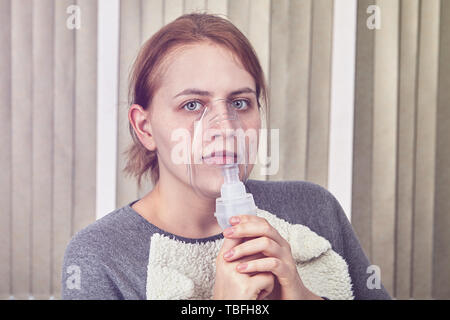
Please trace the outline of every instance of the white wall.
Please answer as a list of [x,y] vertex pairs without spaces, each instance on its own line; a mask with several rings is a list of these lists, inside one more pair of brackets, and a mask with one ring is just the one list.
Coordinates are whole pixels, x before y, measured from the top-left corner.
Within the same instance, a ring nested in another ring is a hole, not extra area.
[[99,0],[98,5],[98,56],[97,111],[97,172],[96,217],[98,219],[115,209],[116,199],[116,176],[117,154],[117,118],[118,96],[118,78],[119,38],[119,20],[120,0]]
[[332,52],[332,83],[330,121],[330,131],[329,154],[328,188],[330,192],[334,194],[350,220],[351,216],[352,190],[352,168],[353,146],[353,121],[354,99],[355,59],[356,35],[356,0],[335,0],[334,7],[333,43]]

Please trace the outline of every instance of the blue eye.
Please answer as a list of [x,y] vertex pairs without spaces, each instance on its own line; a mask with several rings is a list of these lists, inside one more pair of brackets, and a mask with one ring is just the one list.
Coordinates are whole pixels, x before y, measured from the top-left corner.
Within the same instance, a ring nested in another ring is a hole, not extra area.
[[236,109],[241,110],[248,108],[249,104],[250,104],[249,101],[248,101],[244,99],[233,100],[232,104]]
[[182,108],[188,111],[196,111],[200,109],[201,107],[202,106],[200,102],[196,101],[191,101],[187,103],[182,107]]

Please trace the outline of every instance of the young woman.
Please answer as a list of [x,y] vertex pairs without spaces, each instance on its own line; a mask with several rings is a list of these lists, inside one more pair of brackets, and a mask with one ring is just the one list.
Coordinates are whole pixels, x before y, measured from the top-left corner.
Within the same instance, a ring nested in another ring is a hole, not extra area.
[[[126,171],[140,180],[150,176],[155,186],[148,194],[109,214],[76,234],[66,249],[63,270],[63,299],[361,299],[390,298],[384,288],[370,289],[366,285],[369,274],[365,273],[369,264],[340,205],[328,191],[317,185],[303,181],[275,182],[244,180],[247,191],[253,194],[258,211],[256,216],[237,214],[230,222],[232,227],[222,230],[214,215],[216,199],[202,195],[217,190],[223,180],[217,165],[205,162],[195,166],[195,187],[185,165],[173,161],[173,151],[177,144],[172,134],[179,129],[192,133],[194,123],[206,108],[234,112],[242,129],[258,132],[261,127],[261,111],[267,107],[267,91],[261,66],[251,45],[244,35],[226,19],[211,14],[188,14],[180,17],[157,32],[143,45],[131,73],[129,120],[134,143],[129,150]],[[247,177],[252,168],[251,163],[247,168]]]

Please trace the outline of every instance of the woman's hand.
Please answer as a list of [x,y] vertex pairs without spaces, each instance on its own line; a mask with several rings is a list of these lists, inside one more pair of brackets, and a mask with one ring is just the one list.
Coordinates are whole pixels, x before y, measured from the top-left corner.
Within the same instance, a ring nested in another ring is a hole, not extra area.
[[[234,242],[223,254],[223,259],[231,263],[234,262],[233,266],[241,274],[257,273],[261,272],[265,274],[270,272],[276,276],[276,288],[269,298],[285,300],[290,299],[301,300],[322,299],[305,287],[297,271],[296,265],[292,255],[290,245],[266,219],[252,215],[241,215],[230,218],[230,223],[232,227],[225,229],[223,233],[226,239],[241,240],[240,242]],[[246,238],[250,238],[248,241],[242,241]],[[241,258],[248,257],[245,261]],[[255,258],[258,253],[260,255]]]
[[224,300],[238,299],[241,300],[253,300],[262,299],[268,296],[274,288],[275,278],[273,274],[269,272],[263,272],[255,274],[249,274],[241,273],[236,270],[236,266],[241,262],[248,261],[259,257],[259,255],[253,255],[246,257],[234,262],[228,262],[223,259],[223,253],[227,251],[242,242],[242,239],[227,239],[225,238],[221,249],[216,260],[216,277],[214,286],[213,299]]

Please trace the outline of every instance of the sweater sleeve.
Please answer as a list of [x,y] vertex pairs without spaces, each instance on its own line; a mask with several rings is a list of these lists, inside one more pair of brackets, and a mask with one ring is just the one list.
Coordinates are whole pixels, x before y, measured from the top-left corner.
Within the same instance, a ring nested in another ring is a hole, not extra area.
[[123,299],[122,295],[111,279],[108,270],[108,262],[103,258],[99,257],[98,251],[92,250],[92,242],[89,241],[89,236],[85,234],[77,234],[72,239],[66,249],[64,257],[62,272],[62,290],[61,295],[63,300],[114,300]]
[[349,268],[349,273],[352,280],[354,295],[356,300],[386,300],[391,299],[390,295],[382,284],[380,278],[380,284],[379,288],[369,288],[374,286],[367,284],[369,279],[374,273],[367,269],[371,264],[368,259],[361,246],[352,226],[349,221],[337,199],[330,193],[332,205],[336,215],[337,221],[340,227],[340,236],[343,249],[343,257],[347,263]]

